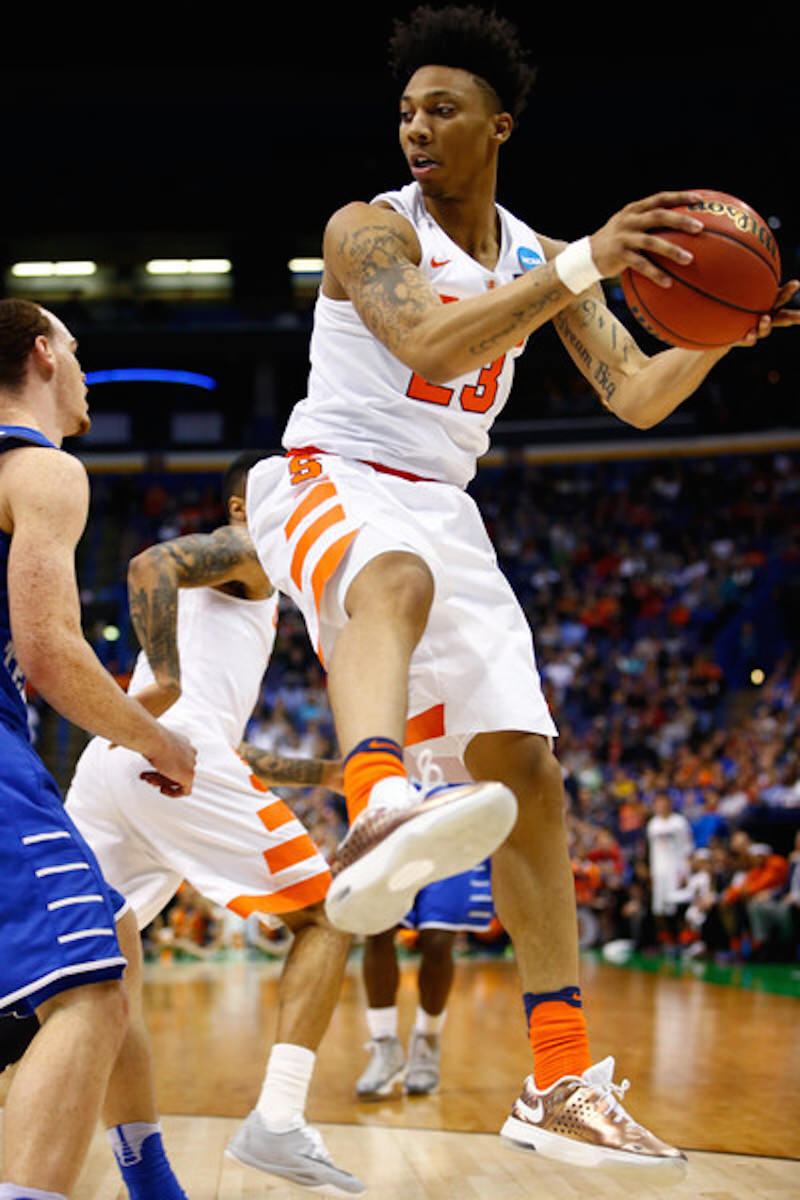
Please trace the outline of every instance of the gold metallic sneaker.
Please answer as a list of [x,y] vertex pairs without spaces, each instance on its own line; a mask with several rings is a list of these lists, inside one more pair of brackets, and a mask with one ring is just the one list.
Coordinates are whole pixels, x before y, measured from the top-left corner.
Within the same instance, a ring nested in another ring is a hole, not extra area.
[[466,871],[493,853],[511,831],[517,818],[517,802],[513,792],[499,781],[449,785],[423,779],[422,785],[408,782],[408,802],[405,807],[364,809],[338,848],[333,867],[333,880],[326,898],[326,913],[333,926],[355,934],[373,935],[398,925],[412,905],[417,892],[426,884]]
[[678,1182],[685,1176],[687,1160],[681,1151],[665,1143],[633,1120],[619,1101],[629,1087],[627,1079],[618,1085],[613,1082],[614,1058],[608,1057],[589,1068],[580,1076],[565,1076],[543,1091],[536,1090],[533,1076],[528,1077],[501,1131],[502,1137],[520,1147],[536,1150],[544,1156],[577,1166],[644,1170],[654,1183]]

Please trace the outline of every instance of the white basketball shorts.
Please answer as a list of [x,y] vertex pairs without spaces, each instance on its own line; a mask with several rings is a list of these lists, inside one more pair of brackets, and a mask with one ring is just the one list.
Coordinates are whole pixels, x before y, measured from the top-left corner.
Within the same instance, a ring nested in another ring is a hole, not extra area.
[[93,850],[109,883],[125,896],[135,910],[140,930],[163,909],[184,879],[208,899],[245,917],[254,911],[279,920],[282,913],[299,910],[325,898],[331,878],[326,861],[299,820],[279,797],[266,789],[211,724],[205,731],[182,728],[198,751],[193,791],[188,796],[168,797],[139,777],[146,764],[141,756],[95,737],[81,755],[66,801],[67,812]]
[[479,732],[513,730],[558,735],[541,688],[530,627],[510,586],[501,571],[476,505],[467,493],[449,484],[405,479],[338,456],[315,453],[265,459],[250,471],[247,496],[248,524],[261,562],[272,583],[290,597],[303,613],[311,640],[324,664],[347,617],[343,604],[350,584],[367,562],[387,551],[406,551],[420,556],[434,575],[435,596],[426,630],[412,657],[406,747],[429,746],[438,759],[461,759],[468,743]]

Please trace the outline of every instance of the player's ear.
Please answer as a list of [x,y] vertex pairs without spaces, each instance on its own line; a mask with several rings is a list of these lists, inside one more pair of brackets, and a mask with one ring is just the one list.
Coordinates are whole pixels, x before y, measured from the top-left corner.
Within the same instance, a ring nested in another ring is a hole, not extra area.
[[50,378],[55,368],[56,362],[55,354],[50,339],[44,335],[39,335],[35,339],[31,352],[31,361],[39,373],[45,378]]
[[494,136],[498,144],[503,144],[510,136],[514,126],[514,120],[510,113],[506,112],[495,113],[493,118],[494,124]]
[[228,510],[229,520],[242,523],[246,522],[245,502],[243,497],[232,495],[228,501]]

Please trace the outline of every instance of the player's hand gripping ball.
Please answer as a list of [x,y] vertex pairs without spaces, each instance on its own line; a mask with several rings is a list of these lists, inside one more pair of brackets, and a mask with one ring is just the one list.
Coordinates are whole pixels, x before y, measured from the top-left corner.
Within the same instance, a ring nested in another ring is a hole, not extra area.
[[740,341],[757,327],[760,316],[772,310],[779,290],[781,269],[778,247],[768,224],[746,203],[723,192],[698,189],[701,200],[683,208],[706,226],[696,236],[672,229],[658,230],[659,235],[691,252],[693,260],[684,266],[653,254],[653,261],[672,278],[672,287],[663,288],[632,269],[625,269],[621,278],[624,295],[631,312],[650,333],[671,345],[694,349],[718,348]]

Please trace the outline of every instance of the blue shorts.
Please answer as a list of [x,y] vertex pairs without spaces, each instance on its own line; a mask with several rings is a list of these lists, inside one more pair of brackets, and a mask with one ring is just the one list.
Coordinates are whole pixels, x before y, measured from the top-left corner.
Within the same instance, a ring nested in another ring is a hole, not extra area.
[[2,825],[0,852],[0,1008],[33,1009],[54,993],[84,984],[120,978],[126,965],[116,937],[116,920],[126,909],[126,900],[105,883],[93,853],[66,814],[59,789],[32,747],[0,724],[0,818]]
[[428,885],[418,892],[414,905],[402,922],[402,927],[413,929],[437,928],[457,931],[464,930],[484,931],[488,929],[495,915],[491,889],[490,863],[487,859],[471,870]]

